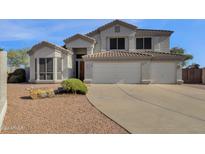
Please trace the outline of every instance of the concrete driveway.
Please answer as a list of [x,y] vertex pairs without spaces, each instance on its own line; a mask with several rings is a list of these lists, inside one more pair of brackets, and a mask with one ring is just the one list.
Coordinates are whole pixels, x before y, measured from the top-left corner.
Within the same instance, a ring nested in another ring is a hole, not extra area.
[[205,89],[196,88],[184,85],[138,85],[134,84],[130,85],[126,84],[90,84],[89,87],[89,92],[87,96],[91,103],[95,106],[102,112],[112,119],[127,130],[132,133],[205,133]]

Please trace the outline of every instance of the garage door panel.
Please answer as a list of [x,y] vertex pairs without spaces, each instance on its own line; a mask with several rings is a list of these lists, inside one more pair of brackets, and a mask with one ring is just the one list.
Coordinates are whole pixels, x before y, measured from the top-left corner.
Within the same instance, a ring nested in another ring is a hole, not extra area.
[[172,62],[155,62],[157,63],[152,63],[151,68],[151,77],[152,83],[176,83],[176,63]]
[[141,68],[140,63],[119,63],[111,63],[113,62],[105,63],[99,63],[95,62],[93,66],[93,82],[96,83],[140,83],[141,73]]

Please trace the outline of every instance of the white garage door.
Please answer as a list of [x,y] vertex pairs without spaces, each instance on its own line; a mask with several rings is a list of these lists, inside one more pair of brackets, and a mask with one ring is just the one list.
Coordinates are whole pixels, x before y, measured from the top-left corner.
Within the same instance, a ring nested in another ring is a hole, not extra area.
[[152,83],[176,83],[176,63],[172,62],[153,62],[151,65],[151,77]]
[[93,83],[140,83],[141,79],[141,64],[136,62],[94,62],[93,65]]

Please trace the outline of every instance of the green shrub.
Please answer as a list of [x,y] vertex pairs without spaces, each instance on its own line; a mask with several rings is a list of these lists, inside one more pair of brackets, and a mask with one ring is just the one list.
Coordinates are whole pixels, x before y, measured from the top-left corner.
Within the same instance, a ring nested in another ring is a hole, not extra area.
[[85,84],[80,80],[78,79],[72,78],[70,79],[64,80],[61,84],[63,88],[64,89],[69,92],[81,94],[86,94],[87,92],[87,88]]
[[8,83],[21,83],[26,81],[26,74],[24,69],[16,69],[13,73],[9,73],[8,76]]

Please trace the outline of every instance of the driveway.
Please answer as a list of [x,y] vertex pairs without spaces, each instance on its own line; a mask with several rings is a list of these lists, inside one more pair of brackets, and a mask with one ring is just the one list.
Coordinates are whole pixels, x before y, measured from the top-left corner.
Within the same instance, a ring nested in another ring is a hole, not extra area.
[[132,133],[205,133],[205,90],[197,88],[184,85],[138,85],[134,84],[130,85],[124,84],[91,84],[89,87],[89,92],[87,96],[91,103],[95,106],[101,111],[120,125]]

